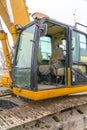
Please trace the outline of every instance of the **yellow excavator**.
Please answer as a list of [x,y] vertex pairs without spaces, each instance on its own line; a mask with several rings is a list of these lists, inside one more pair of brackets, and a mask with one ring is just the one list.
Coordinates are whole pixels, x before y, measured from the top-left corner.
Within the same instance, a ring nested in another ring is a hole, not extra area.
[[[40,100],[54,98],[62,96],[62,97],[55,100],[46,100],[38,103],[34,102],[35,104],[28,106],[24,105],[26,109],[25,112],[29,112],[27,114],[28,116],[30,109],[31,115],[38,115],[38,118],[52,114],[59,112],[66,109],[78,106],[78,104],[82,105],[87,103],[86,100],[86,96],[78,97],[80,96],[68,97],[67,100],[64,96],[77,93],[86,92],[87,90],[87,34],[77,29],[76,27],[78,23],[77,22],[75,27],[62,23],[50,18],[46,15],[37,12],[31,16],[35,19],[31,23],[25,7],[24,0],[10,0],[10,4],[13,12],[14,20],[13,19],[9,22],[9,16],[4,16],[2,13],[2,18],[7,20],[7,26],[13,36],[14,43],[16,43],[14,47],[14,55],[11,62],[10,58],[9,51],[6,41],[6,33],[2,31],[0,33],[0,38],[2,42],[6,63],[6,66],[8,70],[8,73],[3,73],[1,81],[1,86],[3,86],[11,89],[13,93],[18,96],[33,100]],[[5,1],[1,0],[2,8],[3,6],[6,15],[8,15],[7,10],[7,6]],[[18,112],[22,110],[24,110],[22,106],[21,108],[18,108]],[[46,107],[49,106],[52,108],[52,111]],[[15,25],[20,23],[23,27]],[[43,113],[41,117],[39,112]],[[27,121],[29,117],[25,117]],[[72,103],[67,105],[67,102]],[[65,101],[66,106],[63,105]],[[12,111],[14,114],[14,108]],[[79,24],[83,27],[84,25]],[[17,35],[17,40],[15,39]],[[34,114],[34,110],[37,110],[35,112]],[[35,119],[37,117],[34,117],[34,121]],[[15,3],[17,3],[16,5],[15,7]],[[56,108],[58,105],[58,109]],[[83,102],[84,99],[84,104]]]
[[86,62],[87,58],[86,51],[87,46],[86,41],[86,34],[79,31],[77,29],[65,24],[61,23],[58,22],[54,20],[44,16],[41,16],[44,18],[37,18],[40,14],[36,17],[36,13],[32,15],[35,19],[35,21],[34,21],[22,28],[19,34],[15,48],[15,56],[14,56],[10,74],[11,80],[10,82],[9,77],[2,77],[2,83],[6,86],[12,88],[13,93],[20,96],[35,100],[39,100],[62,96],[74,93],[83,92],[87,90],[87,66]]

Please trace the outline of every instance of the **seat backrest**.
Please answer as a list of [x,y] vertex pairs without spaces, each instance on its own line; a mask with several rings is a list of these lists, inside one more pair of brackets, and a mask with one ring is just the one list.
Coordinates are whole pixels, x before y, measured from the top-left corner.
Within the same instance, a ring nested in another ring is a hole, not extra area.
[[[64,68],[64,66],[62,62],[62,59],[64,59],[63,50],[62,48],[58,48],[54,50],[52,56],[51,56],[49,64],[50,64],[51,71],[53,71],[53,73],[56,77],[58,74],[59,68],[60,68]],[[59,60],[58,61],[58,59],[59,59]],[[63,69],[63,70],[64,70],[65,69]]]
[[56,62],[54,63],[58,62],[58,59],[63,59],[64,57],[63,53],[63,49],[62,48],[58,48],[54,50],[49,62],[49,64],[52,62]]

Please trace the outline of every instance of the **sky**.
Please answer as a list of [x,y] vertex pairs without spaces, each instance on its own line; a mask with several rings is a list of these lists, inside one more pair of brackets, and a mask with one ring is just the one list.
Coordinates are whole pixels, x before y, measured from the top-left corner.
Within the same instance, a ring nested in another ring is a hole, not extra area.
[[[40,12],[46,14],[50,17],[57,20],[57,21],[61,22],[74,26],[75,22],[75,21],[85,25],[87,26],[87,0],[42,0],[44,1],[40,0],[26,0],[26,5],[27,5],[29,9],[29,13],[33,14],[35,12]],[[3,28],[5,28],[5,31],[8,32],[8,31],[3,23]],[[12,41],[11,35],[7,38],[11,39],[11,40],[8,41]],[[11,44],[13,42],[9,43]],[[87,28],[86,31],[87,33]],[[11,34],[7,34],[9,35]]]
[[75,21],[85,25],[87,26],[87,0],[42,0],[44,1],[40,0],[26,0],[26,3],[29,8],[29,13],[39,12],[49,15],[49,17],[50,17],[57,20],[58,21],[71,25],[74,25]]

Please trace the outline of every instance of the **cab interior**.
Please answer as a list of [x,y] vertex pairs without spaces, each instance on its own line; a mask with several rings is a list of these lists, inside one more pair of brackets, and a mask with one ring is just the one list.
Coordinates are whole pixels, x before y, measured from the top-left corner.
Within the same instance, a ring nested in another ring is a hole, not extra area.
[[66,28],[63,26],[58,25],[50,23],[47,23],[47,32],[46,36],[40,37],[38,51],[38,62],[37,60],[38,66],[37,76],[38,78],[38,88],[39,90],[48,89],[64,87],[66,86],[66,56],[67,51],[66,48]]

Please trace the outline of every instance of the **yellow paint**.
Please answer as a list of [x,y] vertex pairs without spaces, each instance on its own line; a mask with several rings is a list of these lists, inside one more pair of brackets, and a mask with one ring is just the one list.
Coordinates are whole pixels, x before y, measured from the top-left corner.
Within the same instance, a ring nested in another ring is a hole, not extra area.
[[30,22],[30,17],[27,6],[26,5],[25,0],[9,0],[10,2],[11,7],[14,21],[12,24],[11,21],[10,22],[9,17],[6,4],[6,0],[0,0],[0,15],[3,19],[8,29],[12,35],[14,43],[16,43],[17,35],[18,35],[17,31],[15,27],[15,25],[20,24],[18,25],[24,26]]
[[10,0],[11,7],[13,15],[14,21],[14,23],[11,23],[11,24],[10,28],[9,28],[13,38],[14,43],[16,43],[18,33],[16,27],[15,29],[15,25],[20,24],[18,25],[24,26],[30,22],[30,16],[29,18],[28,8],[27,8],[24,0]]
[[68,87],[72,86],[71,85],[71,72],[69,67],[68,69]]
[[[21,24],[23,26],[30,22],[29,12],[28,11],[28,7],[26,5],[25,0],[10,0],[11,7],[13,15],[14,21],[14,25],[19,24]],[[10,23],[9,17],[6,4],[6,0],[0,0],[0,15],[3,19],[5,23],[8,28],[9,30],[12,23]]]
[[5,61],[7,69],[8,69],[8,73],[3,73],[1,79],[0,85],[4,86],[9,87],[11,86],[12,82],[10,75],[11,69],[11,65],[10,56],[7,43],[7,34],[3,31],[1,32],[0,33],[0,39],[1,41],[4,54]]
[[0,15],[4,21],[8,29],[9,29],[10,25],[10,21],[8,13],[6,7],[6,0],[0,0]]
[[13,88],[13,90],[14,94],[24,97],[25,97],[29,99],[36,100],[40,100],[52,98],[60,96],[62,96],[70,94],[82,92],[86,92],[87,90],[87,85],[85,86],[86,85],[82,86],[78,86],[74,87],[67,88],[69,87],[65,88],[60,88],[48,90],[39,91],[35,92],[34,91],[26,90],[18,88]]
[[25,0],[10,0],[10,2],[11,6],[14,19],[14,25],[19,24],[23,26],[30,22],[30,19],[28,9],[25,3]]
[[6,65],[6,67],[9,69],[7,70],[11,69],[11,65],[10,56],[7,44],[6,39],[7,41],[7,34],[3,31],[4,32],[0,32],[0,39],[1,41],[4,54]]
[[[0,15],[4,21],[8,29],[12,35],[14,43],[16,43],[16,41],[18,33],[16,28],[15,27],[16,24],[19,24],[23,26],[30,22],[29,11],[28,13],[28,8],[27,8],[24,0],[10,0],[11,7],[14,20],[14,23],[10,23],[12,22],[10,21],[8,13],[6,4],[6,0],[0,0]],[[7,43],[7,34],[3,32],[0,32],[0,40],[2,41],[2,45],[5,59],[6,65],[6,66],[8,69],[8,76],[4,74],[2,75],[2,79],[0,85],[1,85],[5,86],[10,87],[12,82],[11,79],[10,75],[11,67],[11,63],[10,58],[9,51]]]
[[14,44],[16,44],[17,37],[18,33],[16,28],[14,24],[11,24],[10,28],[9,29],[11,33],[13,40]]
[[10,76],[10,73],[6,72],[8,73],[3,73],[1,79],[1,84],[0,82],[1,85],[6,87],[11,88],[12,82],[12,80]]

